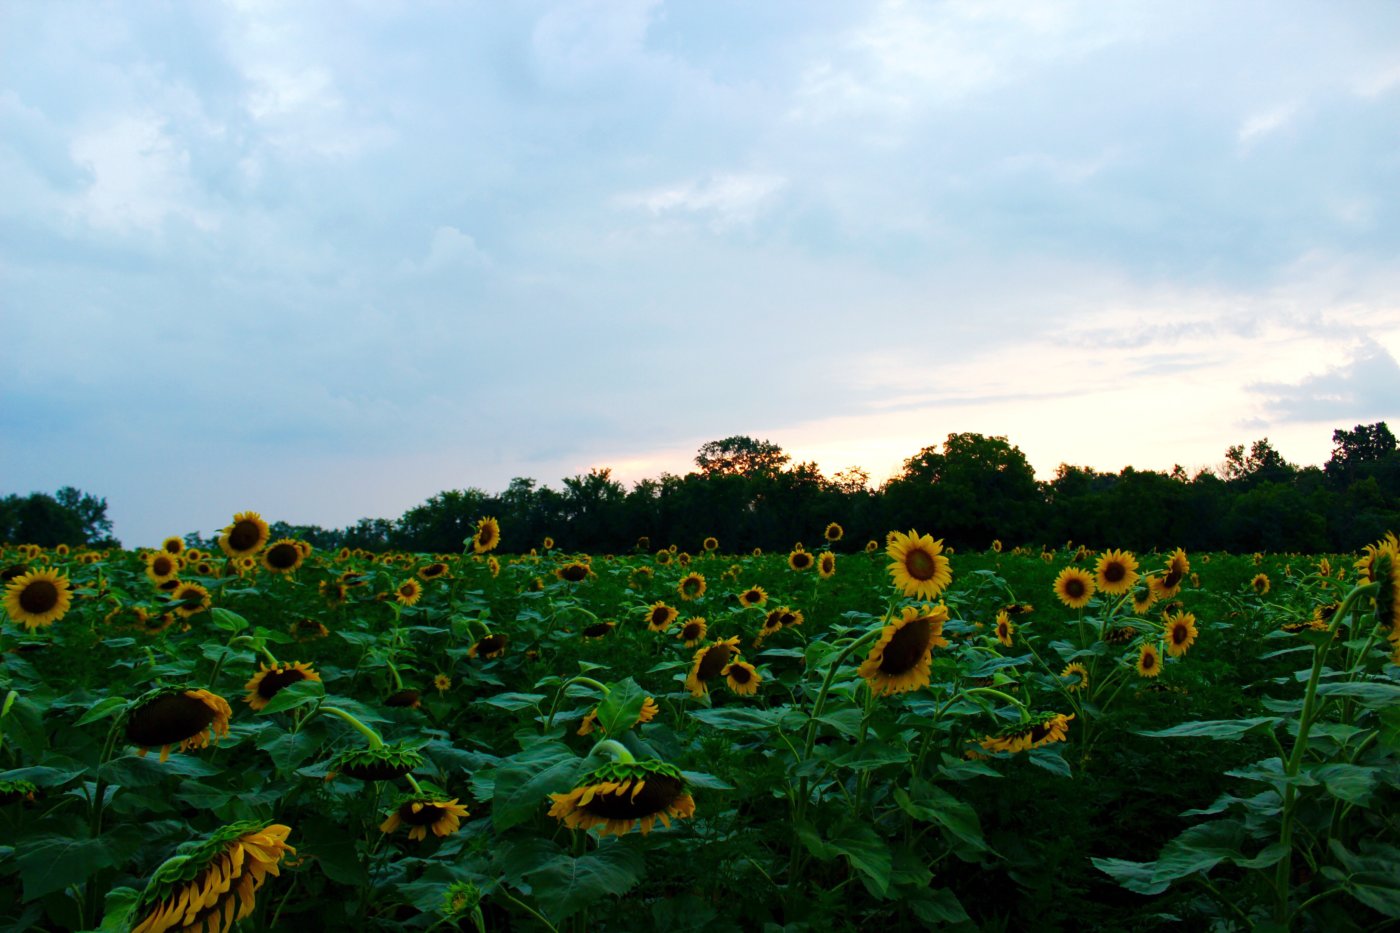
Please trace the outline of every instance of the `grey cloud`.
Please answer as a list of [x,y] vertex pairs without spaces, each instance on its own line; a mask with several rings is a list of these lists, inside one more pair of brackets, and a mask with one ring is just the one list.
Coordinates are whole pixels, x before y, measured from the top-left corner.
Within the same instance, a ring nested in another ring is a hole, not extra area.
[[1250,386],[1250,391],[1258,395],[1271,420],[1300,422],[1323,421],[1365,422],[1371,419],[1400,419],[1400,364],[1385,348],[1368,339],[1348,360],[1297,383],[1261,383]]

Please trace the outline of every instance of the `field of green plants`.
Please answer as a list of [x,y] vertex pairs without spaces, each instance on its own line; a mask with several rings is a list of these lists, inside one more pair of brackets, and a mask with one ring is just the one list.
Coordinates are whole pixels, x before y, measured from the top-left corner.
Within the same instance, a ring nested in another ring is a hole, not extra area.
[[8,546],[0,553],[5,617],[0,643],[0,927],[6,930],[665,930],[1369,930],[1400,922],[1400,556],[1393,536],[1352,555],[1145,553],[1011,547],[953,553],[931,529],[892,531],[883,541],[851,541],[836,524],[804,530],[807,544],[783,553],[727,553],[724,541],[640,542],[630,554],[578,554],[512,535],[486,517],[457,554],[318,552],[299,540],[272,540],[257,513],[239,513],[210,554],[174,540],[144,552]]

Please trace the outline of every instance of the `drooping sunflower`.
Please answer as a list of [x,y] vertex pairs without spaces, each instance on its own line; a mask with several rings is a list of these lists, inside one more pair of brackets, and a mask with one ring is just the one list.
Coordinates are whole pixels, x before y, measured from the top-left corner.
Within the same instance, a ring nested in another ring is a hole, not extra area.
[[557,568],[555,574],[559,580],[569,583],[579,583],[588,579],[593,573],[589,565],[578,561],[572,561]]
[[493,555],[488,558],[486,563],[489,572],[493,578],[498,577],[501,569],[500,563],[496,556]]
[[1265,573],[1260,573],[1255,575],[1250,584],[1252,589],[1259,595],[1265,595],[1270,592],[1271,584],[1269,577]]
[[668,606],[663,601],[657,601],[648,608],[647,615],[647,629],[654,632],[663,632],[675,621],[679,614],[678,610]]
[[740,695],[752,695],[756,693],[762,677],[753,665],[744,661],[732,661],[721,673],[731,690]]
[[731,637],[700,648],[695,652],[691,669],[687,678],[685,685],[694,697],[698,698],[708,693],[710,683],[719,677],[739,653],[738,645],[739,637]]
[[1096,565],[1096,584],[1098,589],[1108,595],[1121,595],[1130,590],[1139,576],[1137,572],[1138,562],[1131,552],[1111,549],[1104,552],[1099,558]]
[[220,548],[228,557],[237,557],[254,554],[266,545],[270,537],[270,528],[258,513],[252,511],[234,514],[232,523],[223,531],[218,540]]
[[694,571],[681,578],[677,585],[677,590],[683,600],[690,601],[703,596],[707,587],[705,577],[701,574]]
[[209,591],[202,585],[190,582],[181,582],[172,591],[170,597],[172,609],[183,619],[188,619],[210,608],[212,601]]
[[256,712],[263,710],[277,693],[292,684],[307,680],[321,681],[321,677],[309,664],[302,662],[284,662],[272,667],[260,663],[258,672],[244,685],[248,693],[243,700]]
[[549,815],[560,820],[569,828],[589,829],[601,826],[600,836],[623,835],[639,827],[643,835],[648,834],[657,820],[669,828],[671,818],[689,818],[693,816],[695,805],[679,769],[657,760],[645,761],[611,762],[586,774],[575,788],[565,793],[549,795],[552,803]]
[[160,759],[163,763],[168,759],[170,748],[177,745],[181,751],[206,747],[212,737],[216,745],[219,738],[227,735],[232,711],[227,701],[217,695],[201,689],[188,689],[180,687],[162,687],[148,692],[129,703],[124,714],[126,740],[140,747],[139,755],[144,756],[152,748],[160,747]]
[[468,652],[468,656],[472,658],[494,659],[503,655],[506,649],[509,640],[507,635],[499,634],[491,634],[482,638],[472,645]]
[[1089,672],[1083,664],[1078,662],[1071,662],[1059,674],[1064,689],[1071,692],[1077,692],[1086,689],[1089,684]]
[[152,582],[158,584],[177,576],[182,567],[180,559],[175,555],[160,549],[145,556],[145,573]]
[[484,517],[478,522],[476,531],[471,539],[474,554],[483,554],[493,550],[498,546],[500,539],[500,527],[498,521],[493,517]]
[[394,780],[412,772],[423,765],[425,759],[415,747],[402,743],[387,743],[373,748],[360,747],[345,751],[331,759],[326,780],[333,780],[336,775],[341,774],[362,781],[385,781]]
[[1140,676],[1147,678],[1154,678],[1160,675],[1162,665],[1160,653],[1155,644],[1149,642],[1142,645],[1136,667]]
[[611,633],[616,626],[616,621],[602,621],[588,625],[583,628],[580,633],[581,637],[588,639],[599,639],[605,637]]
[[398,690],[386,697],[384,705],[395,708],[402,708],[417,709],[421,708],[421,693],[418,689],[404,688]]
[[840,524],[835,522],[831,522],[826,527],[824,531],[824,537],[827,542],[834,543],[841,541],[844,535],[844,530]]
[[836,555],[831,552],[827,551],[820,554],[818,560],[818,569],[820,577],[824,579],[829,579],[835,575],[836,569]]
[[16,577],[7,584],[4,601],[5,609],[11,620],[32,630],[47,626],[61,619],[69,610],[72,599],[68,578],[52,570],[42,569],[27,572]]
[[685,647],[693,647],[703,641],[707,632],[707,623],[704,617],[696,616],[685,621],[678,632],[676,637],[682,640]]
[[1075,718],[1074,714],[1040,713],[1027,721],[1005,726],[996,733],[981,740],[980,746],[988,752],[1000,752],[1015,753],[1066,740],[1069,722]]
[[306,556],[296,540],[285,538],[277,541],[265,549],[261,556],[262,566],[273,573],[284,574],[291,573],[301,566]]
[[720,544],[715,536],[708,536],[703,539],[702,546],[703,550],[707,552],[712,552],[717,550]]
[[450,570],[447,564],[441,561],[434,561],[419,569],[418,576],[425,581],[442,578],[450,577]]
[[[660,712],[659,707],[653,698],[649,696],[645,698],[637,719],[625,728],[630,729],[642,724],[651,722]],[[585,715],[576,734],[582,736],[590,735],[597,726],[597,718],[598,708],[595,707]]]
[[996,618],[995,631],[998,642],[1004,646],[1009,647],[1013,644],[1013,635],[1016,627],[1012,624],[1008,615],[1005,611],[1000,611]]
[[754,586],[747,589],[738,595],[738,600],[741,606],[746,608],[765,605],[768,597],[766,592],[762,587]]
[[1094,593],[1095,582],[1093,577],[1082,569],[1072,566],[1067,566],[1059,573],[1054,582],[1054,591],[1059,600],[1071,609],[1080,609],[1087,605]]
[[285,843],[291,831],[287,825],[247,821],[228,825],[190,851],[167,860],[156,870],[131,912],[131,933],[164,933],[168,931],[228,931],[253,913],[257,893],[269,876],[279,876],[279,864],[288,853],[295,855],[297,850]]
[[788,563],[791,569],[799,572],[804,571],[812,567],[814,563],[813,556],[799,544],[795,549],[791,551],[788,557]]
[[900,618],[888,622],[858,671],[875,695],[881,696],[911,691],[927,685],[930,679],[932,648],[948,646],[948,641],[941,635],[949,611],[944,604],[931,605],[904,607]]
[[387,836],[405,824],[409,829],[409,837],[411,841],[425,840],[430,830],[435,836],[442,837],[454,833],[459,829],[461,819],[469,815],[466,808],[458,803],[458,799],[444,800],[432,797],[418,796],[408,796],[401,799],[396,807],[378,828]]
[[394,590],[394,599],[400,604],[406,606],[416,605],[420,600],[424,591],[422,585],[417,579],[411,577],[401,582]]
[[908,533],[892,532],[886,552],[893,562],[888,569],[896,586],[901,588],[905,596],[918,599],[932,599],[951,583],[951,571],[949,559],[943,555],[942,541],[933,539],[931,535],[920,535],[912,528]]

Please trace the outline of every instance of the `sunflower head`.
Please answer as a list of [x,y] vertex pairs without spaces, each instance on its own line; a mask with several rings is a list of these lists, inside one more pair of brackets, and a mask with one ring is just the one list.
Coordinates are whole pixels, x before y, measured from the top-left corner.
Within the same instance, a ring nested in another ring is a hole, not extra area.
[[701,573],[692,572],[681,578],[677,586],[678,591],[682,599],[688,601],[702,597],[706,590],[706,579]]
[[1179,611],[1167,615],[1165,619],[1165,629],[1164,638],[1166,647],[1169,654],[1175,658],[1184,655],[1194,642],[1197,636],[1196,619],[1192,613]]
[[667,566],[671,564],[674,554],[668,549],[662,549],[657,552],[655,556],[656,563],[661,566]]
[[683,641],[685,647],[694,647],[704,640],[707,632],[707,623],[704,617],[697,616],[689,618],[683,623],[676,636]]
[[766,591],[761,587],[757,586],[753,586],[740,593],[738,597],[738,601],[742,607],[747,608],[755,606],[763,606],[766,602],[768,597]]
[[552,550],[555,546],[555,542],[553,538],[549,536],[545,536],[542,541],[542,548],[546,551]]
[[157,688],[130,702],[123,714],[126,739],[141,748],[140,754],[144,756],[149,749],[159,747],[161,751],[160,761],[167,760],[171,746],[178,745],[181,750],[206,747],[212,737],[215,742],[228,734],[232,709],[222,697],[201,689],[190,689],[175,686]]
[[321,677],[309,664],[302,662],[283,662],[271,667],[261,663],[258,671],[244,686],[248,692],[244,699],[254,711],[262,711],[275,695],[287,686],[306,680],[320,681]]
[[1087,669],[1081,662],[1071,662],[1060,673],[1061,686],[1067,691],[1076,692],[1086,689],[1089,684],[1089,674]]
[[182,538],[174,536],[165,538],[161,545],[161,549],[169,554],[178,556],[184,552],[185,548],[185,544]]
[[693,696],[698,698],[708,693],[710,683],[720,677],[733,659],[739,655],[738,643],[740,639],[736,636],[699,648],[695,653],[690,671],[686,681],[686,686]]
[[294,621],[290,626],[290,633],[299,642],[304,642],[326,637],[330,633],[324,624],[308,617],[303,617]]
[[1060,571],[1054,582],[1054,590],[1057,598],[1069,608],[1080,609],[1087,605],[1094,593],[1095,584],[1094,577],[1083,570],[1069,565]]
[[1162,663],[1160,653],[1155,644],[1148,642],[1141,646],[1136,666],[1139,675],[1146,678],[1153,678],[1160,675]]
[[647,615],[647,629],[654,632],[665,631],[676,619],[679,614],[678,610],[668,606],[663,601],[657,601],[648,608]]
[[1400,596],[1396,596],[1400,588],[1400,543],[1393,533],[1375,544],[1366,546],[1366,555],[1356,564],[1367,584],[1377,584],[1377,592],[1374,598],[1376,620],[1379,625],[1388,630],[1392,639],[1400,635]]
[[814,563],[813,555],[808,552],[800,545],[795,548],[789,554],[788,559],[788,563],[791,569],[799,572],[804,571],[812,567]]
[[[637,718],[620,731],[629,730],[639,725],[651,722],[660,711],[653,697],[646,696]],[[586,736],[591,734],[597,726],[598,707],[594,707],[584,717],[576,733],[581,736]]]
[[4,601],[5,609],[11,620],[32,630],[47,626],[60,619],[67,613],[71,605],[72,597],[68,578],[53,570],[41,569],[24,573],[10,580],[6,587]]
[[296,540],[285,538],[277,541],[265,549],[261,556],[262,566],[273,573],[287,574],[297,570],[302,564],[306,555]]
[[337,774],[342,774],[361,781],[384,781],[395,780],[412,772],[423,765],[425,759],[416,748],[402,743],[380,745],[375,748],[357,748],[340,753],[331,760],[327,779]]
[[1015,627],[1011,622],[1009,616],[1005,611],[1000,611],[996,618],[995,629],[996,637],[999,643],[1009,648],[1013,643],[1012,637],[1015,631]]
[[830,551],[826,551],[821,553],[818,559],[818,569],[820,577],[824,579],[828,579],[834,576],[836,571],[836,555]]
[[421,705],[421,691],[411,688],[405,688],[397,690],[385,698],[385,705],[390,707],[399,708],[419,709]]
[[1271,582],[1268,576],[1262,572],[1254,576],[1250,583],[1251,588],[1259,595],[1265,595],[1269,593],[1271,588]]
[[468,651],[468,656],[472,658],[492,659],[500,657],[504,654],[510,637],[503,634],[490,634],[475,642]]
[[580,633],[583,638],[588,639],[598,639],[603,638],[610,634],[616,626],[616,621],[602,621],[588,625],[583,628]]
[[450,576],[450,571],[448,566],[445,562],[439,561],[434,561],[419,569],[418,576],[425,581],[442,578]]
[[657,760],[625,762],[611,762],[586,774],[575,788],[566,793],[549,795],[553,805],[548,813],[572,829],[589,829],[600,827],[600,835],[623,835],[639,827],[644,835],[650,832],[656,820],[669,827],[671,818],[691,818],[694,813],[694,803],[679,769]]
[[1014,753],[1041,747],[1056,742],[1065,741],[1070,721],[1075,718],[1074,714],[1063,714],[1048,712],[1032,715],[1028,720],[1003,727],[998,732],[983,739],[980,744],[988,752],[1001,752]]
[[470,540],[474,554],[483,554],[495,549],[499,543],[500,537],[500,527],[498,521],[493,517],[485,517],[479,520],[476,531]]
[[1137,571],[1138,563],[1132,552],[1117,550],[1107,550],[1099,558],[1096,565],[1096,584],[1098,589],[1109,595],[1120,595],[1127,592],[1137,580]]
[[395,588],[394,595],[395,601],[404,606],[412,606],[417,604],[422,597],[424,590],[418,579],[411,577],[404,580]]
[[1003,545],[1000,539],[995,539],[990,543],[991,550],[995,553],[1001,553],[1003,549]]
[[270,528],[258,513],[249,511],[235,514],[232,523],[224,530],[219,539],[219,546],[228,557],[235,557],[254,554],[266,545],[270,537]]
[[762,679],[761,675],[751,663],[743,661],[733,661],[719,673],[724,676],[729,687],[736,693],[742,695],[751,695],[755,694]]
[[844,535],[844,530],[841,525],[835,522],[831,522],[826,527],[823,534],[824,538],[827,542],[834,543],[841,541]]
[[153,583],[160,583],[177,576],[182,568],[182,561],[176,554],[163,550],[158,550],[147,555],[145,559],[145,572]]
[[572,561],[556,569],[555,574],[559,580],[569,583],[579,583],[585,581],[593,572],[588,564],[578,561]]
[[951,571],[949,559],[943,554],[942,540],[936,540],[930,535],[920,535],[912,528],[908,533],[892,532],[885,552],[892,562],[888,568],[894,583],[908,597],[924,600],[934,598],[951,583]]
[[401,797],[397,805],[379,827],[382,833],[391,834],[402,826],[408,826],[410,841],[425,840],[429,831],[440,838],[455,832],[460,828],[460,819],[469,815],[466,807],[459,804],[457,798],[446,800],[431,796],[414,795]]
[[172,607],[177,615],[184,619],[188,619],[199,613],[206,611],[210,606],[212,602],[208,589],[197,583],[174,581],[178,584],[171,590],[169,599]]
[[719,546],[719,543],[716,537],[708,536],[702,542],[702,549],[707,552],[712,552],[717,550]]
[[880,696],[912,691],[929,684],[933,647],[946,647],[948,642],[942,635],[943,627],[949,616],[947,608],[942,604],[925,606],[910,606],[903,609],[900,617],[887,623],[866,659],[860,666],[858,672],[865,680],[874,694]]

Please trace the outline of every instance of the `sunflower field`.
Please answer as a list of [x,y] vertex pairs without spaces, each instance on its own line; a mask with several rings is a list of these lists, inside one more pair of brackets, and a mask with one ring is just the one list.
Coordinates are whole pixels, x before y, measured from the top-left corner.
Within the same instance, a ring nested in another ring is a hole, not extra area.
[[642,930],[1370,930],[1400,922],[1400,547],[1392,534],[1353,555],[1135,553],[1067,546],[954,551],[925,529],[852,543],[834,522],[785,553],[728,553],[715,537],[622,555],[562,552],[553,541],[510,542],[510,529],[482,516],[459,554],[316,552],[302,540],[274,540],[257,512],[235,514],[213,552],[175,538],[147,551],[4,547],[0,684],[0,924],[7,930]]

